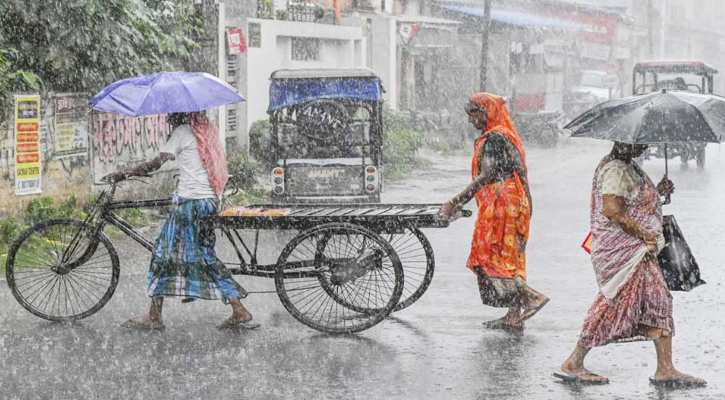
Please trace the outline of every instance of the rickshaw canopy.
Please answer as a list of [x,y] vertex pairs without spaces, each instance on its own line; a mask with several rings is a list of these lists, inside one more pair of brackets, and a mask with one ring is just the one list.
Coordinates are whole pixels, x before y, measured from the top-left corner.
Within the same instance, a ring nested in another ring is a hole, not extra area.
[[381,81],[371,70],[362,68],[352,68],[350,69],[317,69],[295,70],[282,70],[276,71],[271,75],[270,98],[268,113],[318,99],[334,99],[379,102],[383,101],[383,90]]
[[637,63],[634,67],[634,72],[637,73],[645,72],[660,73],[681,73],[701,75],[708,75],[718,73],[717,69],[701,61],[648,61]]

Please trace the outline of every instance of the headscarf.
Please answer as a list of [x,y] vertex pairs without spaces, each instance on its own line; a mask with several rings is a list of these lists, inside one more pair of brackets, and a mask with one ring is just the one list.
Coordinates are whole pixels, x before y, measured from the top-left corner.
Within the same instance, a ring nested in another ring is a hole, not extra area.
[[217,196],[221,195],[229,178],[226,155],[219,139],[218,131],[209,120],[206,116],[200,113],[189,113],[189,121],[195,135],[200,157],[208,176],[212,188]]
[[[469,99],[470,104],[481,110],[487,112],[488,118],[486,127],[482,133],[483,137],[492,132],[497,132],[503,134],[512,142],[519,152],[525,168],[526,166],[526,158],[523,144],[515,128],[503,97],[485,92],[482,92],[471,95]],[[468,104],[465,108],[467,112],[475,111]]]

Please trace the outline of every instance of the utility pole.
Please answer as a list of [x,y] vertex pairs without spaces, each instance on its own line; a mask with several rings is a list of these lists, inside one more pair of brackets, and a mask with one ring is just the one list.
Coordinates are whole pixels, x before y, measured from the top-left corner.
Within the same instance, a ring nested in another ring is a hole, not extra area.
[[482,40],[481,49],[481,62],[479,76],[479,87],[480,91],[486,91],[488,58],[489,38],[491,14],[491,0],[485,0],[484,5],[484,12],[481,24],[481,36]]

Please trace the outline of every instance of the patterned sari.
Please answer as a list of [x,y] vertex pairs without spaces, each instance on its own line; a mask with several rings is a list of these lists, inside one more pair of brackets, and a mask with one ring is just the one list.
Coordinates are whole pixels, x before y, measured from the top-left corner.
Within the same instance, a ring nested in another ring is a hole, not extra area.
[[[518,174],[513,172],[512,178],[487,184],[476,193],[475,197],[478,207],[478,213],[467,267],[477,274],[480,294],[484,304],[496,307],[509,307],[518,296],[518,289],[526,279],[526,270],[525,245],[528,239],[530,218],[530,206],[528,197]],[[481,151],[491,134],[496,133],[501,135],[513,145],[525,166],[525,154],[522,143],[514,127],[503,98],[485,93],[479,93],[471,96],[471,103],[487,111],[488,117],[487,127],[476,142],[472,165],[472,178],[476,179],[480,175]]]
[[632,161],[626,163],[607,156],[600,164],[595,173],[592,189],[591,223],[593,238],[591,258],[600,292],[586,317],[580,339],[581,344],[588,348],[621,341],[646,340],[644,335],[647,328],[660,328],[674,333],[674,325],[672,317],[672,298],[656,259],[647,254],[647,246],[641,238],[628,234],[603,214],[603,194],[618,194],[620,183],[627,187],[620,192],[632,194],[626,197],[626,213],[645,229],[660,234],[659,247],[663,246],[662,231],[662,213],[659,194],[655,186],[643,170]]

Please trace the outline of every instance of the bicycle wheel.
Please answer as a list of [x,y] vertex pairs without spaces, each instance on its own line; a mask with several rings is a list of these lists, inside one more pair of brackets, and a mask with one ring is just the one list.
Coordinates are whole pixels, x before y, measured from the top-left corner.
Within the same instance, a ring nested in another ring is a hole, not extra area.
[[398,255],[402,264],[404,272],[404,286],[400,301],[393,310],[393,312],[399,311],[409,306],[419,299],[425,292],[429,286],[433,277],[435,265],[435,261],[432,247],[423,233],[417,228],[405,228],[404,233],[394,234],[382,234],[383,238],[389,242]]
[[292,240],[283,250],[278,260],[275,273],[275,281],[277,292],[283,304],[293,317],[308,326],[327,333],[352,333],[361,331],[373,326],[386,317],[398,303],[403,289],[403,270],[401,262],[392,246],[377,234],[359,226],[351,224],[325,224],[303,232]]
[[21,234],[12,245],[8,255],[6,270],[7,280],[14,296],[23,307],[37,316],[52,321],[73,321],[85,318],[100,310],[109,300],[113,294],[118,282],[120,268],[117,253],[106,236],[102,233],[93,236],[93,226],[81,221],[66,219],[57,219],[42,222],[33,226]]

